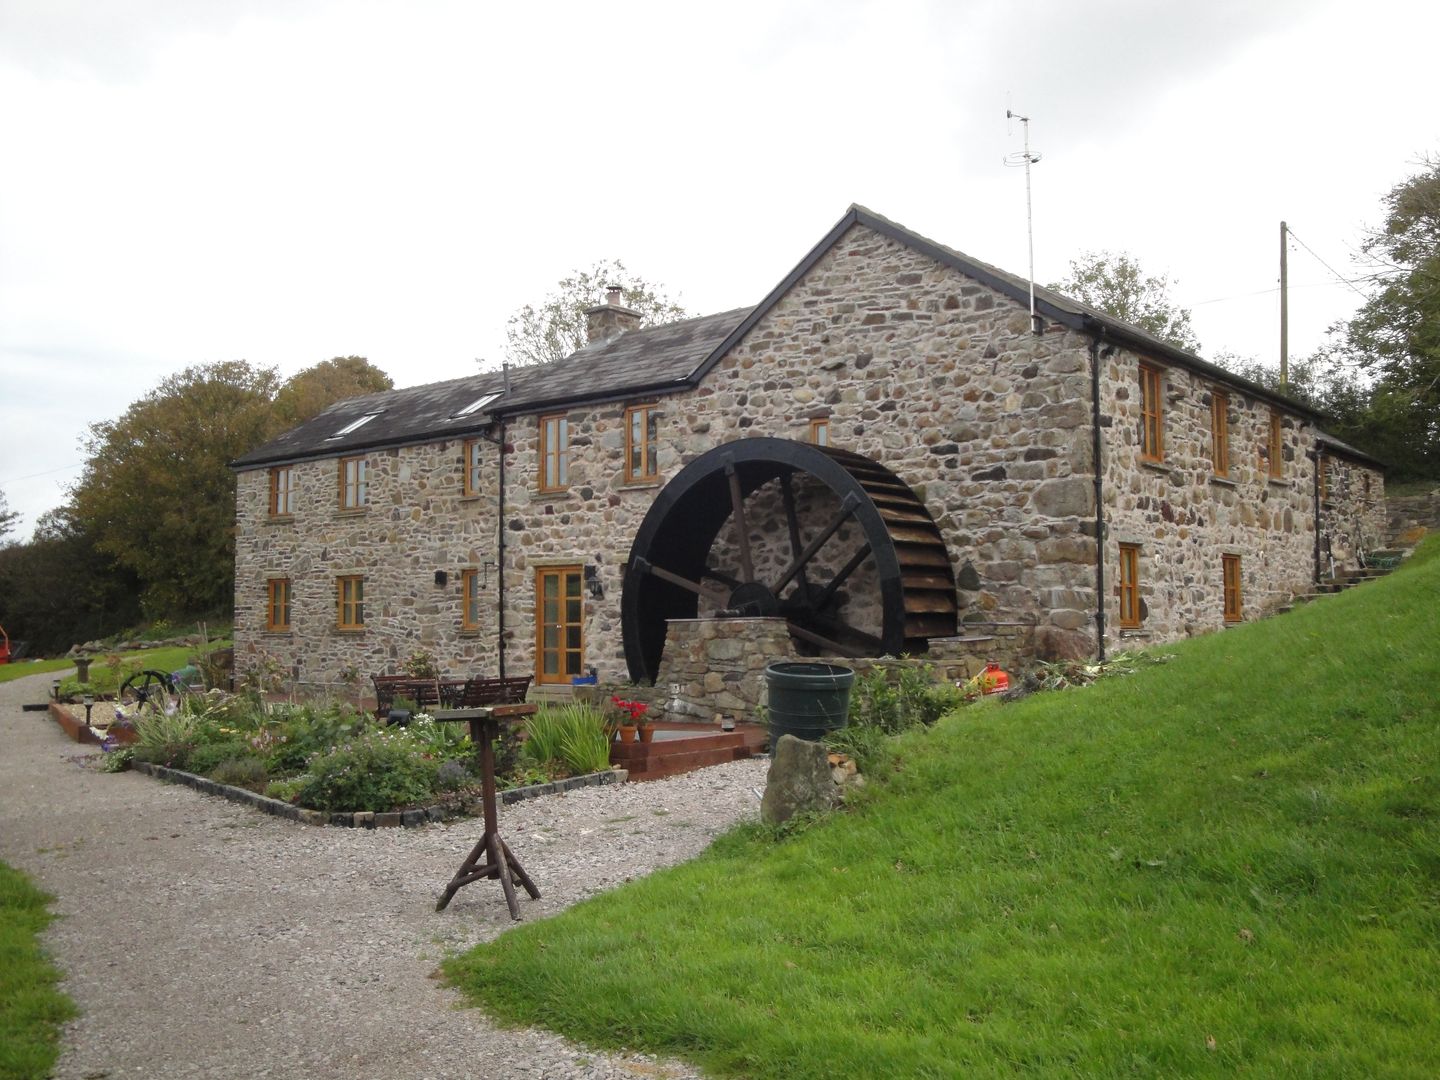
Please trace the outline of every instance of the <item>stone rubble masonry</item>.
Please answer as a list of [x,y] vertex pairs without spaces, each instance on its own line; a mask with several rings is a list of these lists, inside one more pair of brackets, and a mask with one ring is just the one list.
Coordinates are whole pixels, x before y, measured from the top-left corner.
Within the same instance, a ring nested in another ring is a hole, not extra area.
[[[632,539],[661,487],[689,462],[721,443],[754,435],[806,440],[812,420],[827,419],[830,442],[882,462],[920,495],[948,545],[965,637],[989,636],[993,647],[1049,658],[1095,654],[1095,525],[1088,336],[1053,324],[1034,335],[1023,305],[887,236],[856,225],[826,252],[693,389],[658,398],[568,408],[569,486],[555,493],[538,488],[540,415],[507,418],[504,521],[498,521],[497,448],[485,443],[480,497],[462,494],[462,441],[456,438],[370,451],[370,502],[363,511],[339,511],[335,458],[294,465],[297,503],[292,520],[267,518],[268,470],[241,472],[237,493],[236,664],[241,674],[270,658],[301,684],[336,686],[346,675],[390,672],[417,647],[432,650],[446,674],[497,674],[497,561],[504,576],[506,674],[535,670],[535,573],[546,566],[593,567],[600,596],[584,595],[584,660],[607,684],[626,678],[619,604]],[[1148,611],[1142,635],[1158,641],[1220,627],[1220,555],[1242,554],[1247,619],[1307,586],[1313,572],[1312,428],[1294,415],[1285,416],[1286,476],[1271,484],[1259,459],[1269,407],[1231,389],[1231,483],[1211,479],[1207,382],[1179,367],[1166,367],[1166,461],[1161,469],[1138,462],[1138,356],[1123,351],[1102,360],[1107,638],[1117,642],[1117,540],[1142,544],[1141,587]],[[650,482],[624,482],[624,409],[653,403],[657,415],[658,477]],[[747,508],[768,571],[789,553],[772,494],[761,489]],[[359,632],[336,629],[336,577],[363,574],[367,627]],[[292,579],[292,631],[266,632],[266,578]],[[460,570],[485,570],[479,629],[461,630]],[[873,617],[874,587],[863,570],[846,585],[847,616],[862,626]],[[800,514],[812,532],[826,516],[818,495]],[[714,555],[729,559],[734,538],[722,528]]]

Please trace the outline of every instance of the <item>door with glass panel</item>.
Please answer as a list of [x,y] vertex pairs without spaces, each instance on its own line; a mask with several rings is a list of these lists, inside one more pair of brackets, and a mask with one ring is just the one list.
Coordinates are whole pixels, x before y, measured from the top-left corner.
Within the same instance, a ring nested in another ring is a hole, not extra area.
[[583,626],[582,569],[578,566],[566,567],[545,567],[537,570],[536,585],[537,610],[536,615],[536,682],[541,683],[568,684],[573,677],[583,673]]

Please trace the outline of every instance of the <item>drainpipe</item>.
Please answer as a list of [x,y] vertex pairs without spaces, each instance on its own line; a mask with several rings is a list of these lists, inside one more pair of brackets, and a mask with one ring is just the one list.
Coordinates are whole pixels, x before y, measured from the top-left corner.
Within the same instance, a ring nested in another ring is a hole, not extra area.
[[1104,533],[1101,414],[1100,409],[1100,348],[1104,328],[1098,328],[1089,344],[1092,402],[1092,452],[1094,477],[1096,562],[1095,572],[1097,599],[1095,618],[1098,645],[1097,660],[1103,663],[1106,658],[1106,616],[1105,612]]
[[498,676],[502,679],[506,677],[505,654],[505,580],[504,576],[505,532],[505,457],[506,427],[503,417],[499,422],[499,434],[498,439],[482,431],[480,437],[497,446],[498,503],[497,514],[497,551],[496,556],[497,578],[497,654]]

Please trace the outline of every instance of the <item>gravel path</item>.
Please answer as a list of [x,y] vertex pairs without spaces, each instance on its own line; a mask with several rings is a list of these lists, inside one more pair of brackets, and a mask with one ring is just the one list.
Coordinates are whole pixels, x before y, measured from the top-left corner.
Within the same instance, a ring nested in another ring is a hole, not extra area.
[[[690,1078],[699,1075],[677,1063],[591,1052],[546,1031],[498,1028],[432,977],[441,956],[493,938],[512,925],[497,882],[480,881],[461,890],[444,913],[432,910],[438,894],[479,835],[477,822],[375,831],[300,826],[133,773],[108,775],[83,765],[97,752],[68,741],[47,713],[21,712],[21,703],[44,700],[53,673],[0,684],[0,856],[58,897],[47,942],[83,1015],[66,1028],[56,1078],[67,1080],[131,1077],[480,1078]],[[765,763],[753,759],[661,781],[587,789],[501,808],[501,830],[542,891],[543,900],[520,900],[526,921],[550,915],[633,876],[692,857],[730,824],[759,814],[754,788],[763,787]]]

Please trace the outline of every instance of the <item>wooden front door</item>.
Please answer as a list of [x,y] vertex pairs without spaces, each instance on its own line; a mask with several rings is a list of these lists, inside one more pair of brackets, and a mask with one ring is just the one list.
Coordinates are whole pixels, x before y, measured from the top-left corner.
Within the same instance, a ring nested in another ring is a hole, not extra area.
[[536,682],[541,683],[562,684],[569,683],[572,677],[583,674],[583,626],[582,571],[580,566],[538,568],[536,579]]

